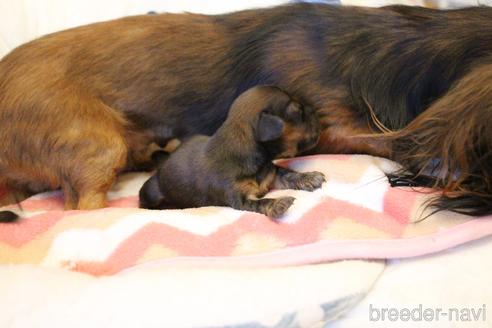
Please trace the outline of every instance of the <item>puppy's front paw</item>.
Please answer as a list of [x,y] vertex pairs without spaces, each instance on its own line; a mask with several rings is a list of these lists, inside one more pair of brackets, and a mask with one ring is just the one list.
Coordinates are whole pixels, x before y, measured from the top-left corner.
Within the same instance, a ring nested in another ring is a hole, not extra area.
[[313,172],[301,173],[297,182],[297,189],[301,190],[312,191],[321,187],[324,182],[326,182],[326,179],[323,173],[315,171]]
[[285,213],[290,207],[293,203],[295,199],[294,197],[281,197],[283,198],[274,199],[269,205],[266,209],[266,214],[270,217],[275,219],[280,217],[285,214]]

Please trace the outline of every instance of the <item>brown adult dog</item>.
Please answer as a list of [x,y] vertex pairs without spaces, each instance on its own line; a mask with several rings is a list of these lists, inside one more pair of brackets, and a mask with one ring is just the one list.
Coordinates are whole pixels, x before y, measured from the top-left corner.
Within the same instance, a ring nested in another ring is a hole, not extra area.
[[377,9],[342,7],[302,3],[268,9],[252,10],[216,16],[186,14],[131,17],[69,30],[44,37],[17,48],[0,61],[0,176],[10,185],[37,189],[62,187],[66,208],[88,209],[106,206],[106,193],[118,171],[142,164],[144,151],[152,141],[164,144],[170,138],[180,138],[198,133],[211,135],[222,123],[233,100],[246,89],[259,84],[277,85],[297,98],[312,104],[320,116],[324,128],[317,152],[367,153],[393,158],[415,175],[430,171],[436,178],[433,185],[443,191],[434,204],[440,209],[448,209],[478,215],[492,213],[492,45],[492,8],[474,8],[446,11],[396,6]]
[[271,161],[275,159],[289,157],[313,148],[318,142],[320,131],[318,119],[313,109],[297,102],[284,92],[277,88],[269,86],[258,86],[250,89],[239,96],[233,103],[226,120],[213,136],[196,135],[188,139],[173,153],[159,165],[158,172],[145,183],[140,191],[140,206],[144,208],[179,208],[209,206],[229,206],[237,209],[258,212],[274,218],[281,217],[294,201],[295,197],[267,198],[258,199],[266,194],[272,185],[280,189],[295,189],[311,191],[320,187],[325,180],[324,175],[319,172],[300,173],[276,166]]

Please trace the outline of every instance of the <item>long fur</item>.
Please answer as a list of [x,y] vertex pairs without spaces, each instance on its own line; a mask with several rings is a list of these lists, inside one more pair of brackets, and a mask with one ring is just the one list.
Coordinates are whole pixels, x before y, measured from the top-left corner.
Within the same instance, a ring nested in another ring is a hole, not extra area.
[[[251,10],[216,16],[195,15],[191,14],[139,16],[90,25],[50,35],[20,47],[0,61],[0,137],[4,145],[0,149],[0,174],[9,184],[55,188],[61,186],[66,197],[66,207],[84,209],[104,206],[106,192],[118,171],[141,164],[140,152],[153,140],[163,144],[171,138],[181,138],[198,133],[211,135],[225,120],[229,106],[236,97],[250,87],[261,84],[276,85],[316,108],[324,128],[316,153],[365,153],[388,157],[399,162],[413,175],[431,172],[437,176],[434,186],[441,194],[434,204],[438,209],[446,209],[478,215],[492,213],[491,140],[491,129],[487,124],[491,117],[492,9],[483,7],[444,11],[398,6],[375,9],[300,3],[267,9]],[[381,125],[394,132],[378,133]]]

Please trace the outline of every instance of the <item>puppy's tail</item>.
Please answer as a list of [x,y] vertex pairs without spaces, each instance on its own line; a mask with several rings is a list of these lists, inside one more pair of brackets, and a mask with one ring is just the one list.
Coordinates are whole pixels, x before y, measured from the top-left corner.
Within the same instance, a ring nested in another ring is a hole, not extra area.
[[441,191],[429,204],[437,210],[447,210],[477,216],[492,214],[492,65],[487,65],[473,70],[443,96],[407,126],[400,131],[387,134],[391,140],[392,159],[402,164],[404,168],[416,176],[427,175],[434,177],[432,186]]
[[19,217],[16,213],[9,211],[0,211],[0,223],[11,223],[16,222],[19,218]]

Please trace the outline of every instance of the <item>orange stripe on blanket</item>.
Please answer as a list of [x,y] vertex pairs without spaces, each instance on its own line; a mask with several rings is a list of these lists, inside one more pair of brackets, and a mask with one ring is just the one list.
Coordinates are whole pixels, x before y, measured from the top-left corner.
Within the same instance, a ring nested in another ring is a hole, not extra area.
[[[429,193],[431,189],[421,188],[417,189],[411,188],[391,188],[384,194],[383,206],[384,212],[390,215],[403,224],[409,223],[411,217],[416,217],[416,215],[412,215],[415,210],[416,204],[422,212],[421,202],[416,201],[425,193]],[[416,189],[422,192],[422,193],[415,192]]]
[[[64,201],[63,197],[61,193],[56,193],[48,197],[42,198],[30,198],[26,200],[21,203],[22,207],[25,211],[60,211],[64,209]],[[127,197],[123,197],[110,200],[108,202],[109,207],[126,208],[130,207],[133,208],[138,208],[138,196],[129,196]],[[15,209],[17,208],[16,204],[11,206],[5,207],[5,209]]]
[[395,217],[388,215],[388,214],[375,211],[365,208],[343,201],[332,199],[331,198],[322,202],[318,205],[304,214],[302,219],[314,218],[326,215],[326,213],[331,213],[335,214],[335,218],[348,218],[353,222],[365,225],[369,227],[383,232],[393,238],[397,238],[401,237],[408,222],[404,222]]
[[26,243],[34,239],[39,235],[47,231],[65,216],[66,216],[68,212],[58,211],[49,212],[34,216],[28,219],[25,219],[18,223],[13,224],[11,223],[0,223],[0,241],[14,247],[20,247]]
[[109,207],[128,208],[138,208],[139,206],[139,201],[138,196],[127,196],[129,197],[124,197],[111,200],[108,202]]

